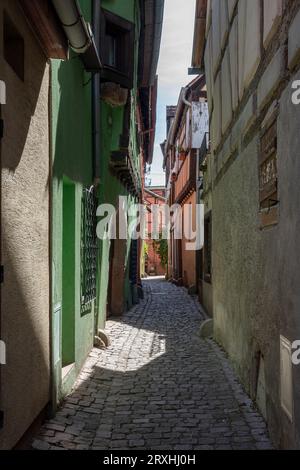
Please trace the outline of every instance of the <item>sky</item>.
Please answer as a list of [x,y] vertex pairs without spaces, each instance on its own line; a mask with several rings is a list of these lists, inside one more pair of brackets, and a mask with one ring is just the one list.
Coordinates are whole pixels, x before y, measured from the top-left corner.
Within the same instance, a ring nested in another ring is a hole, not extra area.
[[194,77],[188,76],[188,69],[191,65],[194,28],[195,6],[195,0],[165,0],[165,8],[161,47],[158,69],[159,82],[157,112],[157,120],[156,137],[153,162],[151,172],[151,182],[152,186],[159,185],[164,185],[165,179],[162,167],[163,158],[161,153],[160,144],[166,139],[166,105],[177,105],[179,95],[181,88],[189,83]]

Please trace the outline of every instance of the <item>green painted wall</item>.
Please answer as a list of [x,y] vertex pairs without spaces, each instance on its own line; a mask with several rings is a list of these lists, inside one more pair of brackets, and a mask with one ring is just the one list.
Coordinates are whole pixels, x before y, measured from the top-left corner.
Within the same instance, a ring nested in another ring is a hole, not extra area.
[[[101,104],[101,182],[99,192],[100,202],[115,205],[118,203],[118,196],[127,196],[127,203],[129,208],[135,202],[121,183],[111,172],[109,168],[109,164],[111,152],[119,149],[119,141],[123,127],[124,107],[114,108],[102,101]],[[135,23],[135,81],[134,90],[132,90],[132,107],[131,120],[130,143],[133,160],[139,172],[139,160],[136,127],[135,111],[136,107],[138,59],[139,43],[140,21],[139,1],[133,0],[102,0],[101,5],[104,8],[126,19]],[[100,328],[104,328],[106,316],[107,292],[107,288],[109,280],[109,263],[110,241],[101,241],[100,269],[99,290],[98,298],[99,312],[98,323]],[[129,239],[127,243],[126,264],[126,278],[124,288],[125,306],[130,307],[132,304],[132,296],[129,278],[129,260],[131,241]]]
[[102,0],[101,2],[101,6],[106,9],[117,15],[124,18],[129,21],[134,22],[135,22],[135,17],[136,7],[135,3],[139,3],[134,0]]
[[[58,399],[69,390],[93,344],[95,324],[104,329],[106,318],[107,291],[109,276],[109,263],[110,241],[99,241],[99,251],[97,293],[97,303],[85,316],[81,315],[81,251],[81,208],[83,190],[93,184],[92,163],[92,102],[91,75],[85,72],[79,57],[71,51],[70,59],[66,62],[51,60],[52,132],[52,158],[53,162],[52,197],[52,250],[53,282],[52,291],[53,315],[52,328],[54,392]],[[110,171],[109,166],[111,152],[118,150],[119,142],[123,129],[124,107],[114,108],[101,101],[101,152],[99,156],[101,173],[101,180],[98,193],[99,204],[106,203],[117,205],[119,196],[126,196],[129,207],[135,202],[121,183]],[[137,172],[140,172],[135,115],[137,91],[137,76],[140,21],[139,2],[135,0],[102,0],[101,6],[135,23],[136,27],[135,56],[135,85],[132,91],[132,107],[130,139],[131,153]],[[131,241],[128,239],[126,257],[126,278],[124,288],[125,307],[132,305],[132,292],[129,280],[129,260]],[[80,4],[86,20],[91,22],[92,10],[92,0],[82,0]],[[68,380],[62,383],[61,374],[62,365],[75,362],[75,367]]]
[[[82,199],[83,189],[92,185],[92,104],[91,75],[85,72],[80,58],[71,51],[69,60],[65,62],[58,60],[51,60],[52,134],[53,182],[52,187],[52,255],[53,277],[52,297],[53,311],[60,315],[60,321],[53,316],[53,335],[54,379],[54,393],[60,398],[62,388],[61,379],[61,367],[71,363],[75,363],[74,379],[79,372],[85,359],[93,344],[94,328],[94,308],[87,314],[83,316],[81,312],[81,253]],[[92,1],[86,0],[81,2],[82,10],[87,21],[91,21],[91,11]],[[58,335],[63,337],[63,341],[57,339]]]

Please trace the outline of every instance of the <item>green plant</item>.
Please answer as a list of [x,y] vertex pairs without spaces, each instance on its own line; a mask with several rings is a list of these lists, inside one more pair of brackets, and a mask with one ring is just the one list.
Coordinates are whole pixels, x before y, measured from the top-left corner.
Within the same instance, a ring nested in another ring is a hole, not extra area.
[[167,266],[168,262],[168,240],[164,238],[163,237],[162,232],[159,237],[159,240],[153,241],[155,248],[156,251],[160,257],[162,266],[165,267]]
[[147,243],[144,243],[143,245],[144,257],[147,257],[149,252],[149,248]]

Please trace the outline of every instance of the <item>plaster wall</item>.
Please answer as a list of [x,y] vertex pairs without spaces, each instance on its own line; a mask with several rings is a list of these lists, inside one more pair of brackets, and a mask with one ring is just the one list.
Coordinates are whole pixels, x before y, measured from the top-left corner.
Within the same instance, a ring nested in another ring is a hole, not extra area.
[[[7,365],[2,367],[0,383],[1,391],[0,406],[4,413],[4,427],[0,432],[0,449],[9,449],[14,446],[50,400],[49,301],[49,128],[48,115],[49,67],[36,39],[28,25],[17,2],[2,0],[0,7],[0,78],[7,83],[7,104],[3,106],[1,112],[5,125],[5,134],[1,144],[1,263],[5,268],[5,282],[1,288],[1,338],[7,345]],[[6,61],[3,54],[3,13],[5,9],[25,43],[25,78],[23,82]]]
[[[224,75],[220,65],[216,65],[214,80],[220,84],[221,95],[229,88],[228,80],[235,95],[239,90],[239,104],[232,102],[232,118],[221,130],[222,115],[227,116],[230,103],[219,99],[212,86],[208,88],[209,98],[214,104],[211,120],[213,152],[211,156],[213,239],[213,303],[215,338],[227,351],[246,389],[258,403],[267,420],[274,444],[283,448],[299,448],[299,385],[300,381],[299,366],[292,366],[293,380],[293,421],[288,417],[281,405],[280,336],[284,336],[291,343],[300,337],[298,284],[300,276],[298,263],[299,255],[299,163],[297,158],[299,146],[300,107],[292,104],[292,81],[299,79],[299,41],[294,22],[300,21],[299,10],[300,2],[272,2],[272,10],[268,1],[262,2],[259,8],[257,4],[248,18],[246,29],[242,27],[248,2],[240,0],[229,28],[229,39],[237,20],[239,25],[237,48],[230,48],[231,41],[224,43],[222,47],[229,50],[231,61],[235,61],[238,54],[238,69]],[[259,165],[261,149],[260,136],[263,124],[274,111],[278,107],[277,127],[278,217],[270,226],[263,226],[260,209]],[[207,49],[206,56],[206,68],[213,69],[213,61]],[[249,37],[259,37],[260,48],[256,40],[250,55]],[[262,373],[263,393],[258,388],[258,377]],[[208,28],[208,36],[217,37],[212,31]],[[289,58],[286,47],[288,42]]]

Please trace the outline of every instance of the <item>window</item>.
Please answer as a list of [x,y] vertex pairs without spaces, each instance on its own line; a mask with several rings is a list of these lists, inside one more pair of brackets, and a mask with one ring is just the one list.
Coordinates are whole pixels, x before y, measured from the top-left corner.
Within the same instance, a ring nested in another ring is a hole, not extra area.
[[116,83],[125,88],[131,89],[133,85],[134,53],[135,49],[134,44],[134,24],[112,13],[102,9],[101,19],[101,35],[100,52],[103,65],[103,69],[101,73],[101,78],[103,82],[108,81]]
[[85,189],[84,192],[82,202],[82,243],[81,258],[82,262],[81,269],[81,292],[82,314],[87,313],[91,307],[92,302],[96,299],[96,285],[97,267],[98,247],[96,231],[97,218],[96,220],[97,200],[94,190]]
[[116,35],[110,34],[111,35],[107,35],[108,55],[108,66],[113,68],[117,68],[118,65],[117,56],[118,39]]
[[204,223],[204,280],[209,283],[213,282],[212,281],[212,216],[211,211],[210,213],[206,215]]
[[278,184],[277,161],[277,119],[274,117],[262,131],[261,138],[261,144],[259,166],[259,188],[260,192],[259,197],[261,220],[261,228],[276,224],[278,221]]
[[4,57],[6,61],[14,71],[21,80],[24,81],[24,40],[10,19],[6,12],[4,13],[3,28],[4,52]]

